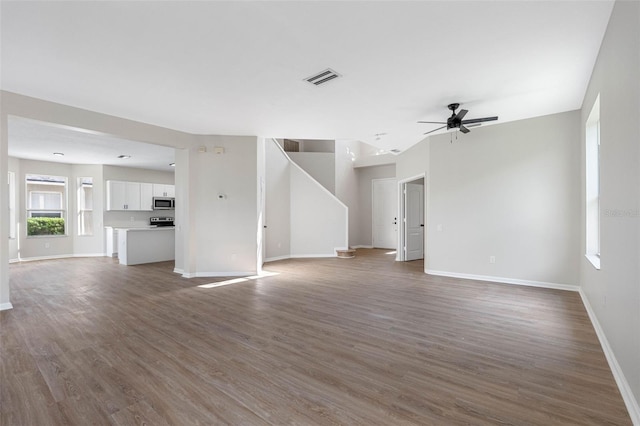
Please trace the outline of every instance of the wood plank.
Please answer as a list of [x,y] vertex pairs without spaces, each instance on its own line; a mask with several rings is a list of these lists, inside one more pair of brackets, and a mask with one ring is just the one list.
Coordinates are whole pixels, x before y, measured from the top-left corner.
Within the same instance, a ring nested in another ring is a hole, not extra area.
[[630,425],[630,419],[578,293],[424,275],[421,262],[396,262],[383,250],[359,249],[354,259],[297,259],[268,263],[266,269],[276,274],[221,287],[205,288],[197,286],[226,279],[184,279],[172,272],[172,262],[123,267],[111,258],[64,259],[10,265],[13,310],[0,312],[0,424],[119,424],[272,424],[452,425],[459,424],[603,424]]

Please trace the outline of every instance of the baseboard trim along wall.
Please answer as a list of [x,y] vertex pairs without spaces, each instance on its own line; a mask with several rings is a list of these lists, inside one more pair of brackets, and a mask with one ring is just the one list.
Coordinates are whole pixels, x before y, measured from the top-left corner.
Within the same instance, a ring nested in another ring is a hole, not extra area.
[[353,245],[355,246],[351,246],[351,248],[356,249],[362,248],[365,249],[373,249],[373,246],[371,245]]
[[265,258],[264,260],[264,264],[265,263],[276,261],[289,259],[290,257],[289,255],[285,255],[283,256],[277,256],[269,258]]
[[581,288],[576,285],[564,284],[525,280],[519,279],[500,277],[458,273],[425,269],[425,273],[432,275],[475,280],[519,285],[537,287],[555,289],[578,292]]
[[640,425],[640,406],[635,398],[618,362],[602,328],[589,301],[584,292],[580,288],[579,293],[583,303],[594,328],[617,385],[622,396],[632,421],[633,425]]
[[306,254],[302,255],[289,255],[273,257],[264,259],[264,263],[266,263],[276,261],[289,259],[304,258],[324,258],[337,257],[337,254]]
[[204,272],[186,273],[182,273],[182,277],[187,278],[200,278],[231,277],[244,277],[257,275],[255,271],[249,272]]
[[0,305],[0,311],[8,310],[13,309],[13,307],[11,303],[3,303],[1,304]]
[[105,257],[105,253],[90,253],[86,254],[67,254],[47,256],[30,257],[24,258],[14,259],[10,260],[10,263],[27,262],[45,260],[50,260],[71,258],[75,258],[98,257]]
[[333,253],[335,254],[311,254],[295,255],[291,255],[290,258],[324,258],[337,257],[337,254]]

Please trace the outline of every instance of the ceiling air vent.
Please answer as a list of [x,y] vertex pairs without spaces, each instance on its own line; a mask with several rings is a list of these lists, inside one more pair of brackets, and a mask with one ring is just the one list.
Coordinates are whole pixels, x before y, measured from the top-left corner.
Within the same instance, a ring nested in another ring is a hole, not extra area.
[[401,153],[401,150],[397,149],[391,149],[390,152],[394,154],[398,154]]
[[341,76],[332,69],[327,68],[327,69],[307,78],[303,79],[306,81],[317,86]]

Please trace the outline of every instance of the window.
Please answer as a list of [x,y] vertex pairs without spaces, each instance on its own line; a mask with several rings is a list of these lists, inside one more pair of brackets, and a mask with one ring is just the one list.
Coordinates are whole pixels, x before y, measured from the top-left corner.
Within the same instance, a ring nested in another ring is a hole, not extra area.
[[8,235],[10,239],[16,239],[16,210],[15,187],[15,172],[8,172],[8,189],[7,193],[9,198],[8,201],[8,206],[9,212],[8,216],[9,220],[9,233]]
[[585,133],[586,137],[586,215],[586,258],[598,269],[600,269],[600,117],[599,113],[600,109],[599,95],[598,94],[586,123]]
[[77,183],[77,206],[78,210],[77,214],[78,232],[78,236],[89,236],[93,235],[93,181],[91,177],[79,177]]
[[66,178],[62,177],[42,175],[34,175],[28,174],[26,178],[27,223],[27,236],[66,235],[65,221],[66,217]]

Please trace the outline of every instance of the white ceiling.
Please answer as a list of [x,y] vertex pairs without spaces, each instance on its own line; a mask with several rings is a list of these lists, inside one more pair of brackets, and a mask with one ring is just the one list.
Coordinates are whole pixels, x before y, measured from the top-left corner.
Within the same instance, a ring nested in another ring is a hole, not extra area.
[[[16,117],[10,117],[8,125],[9,143],[8,154],[12,157],[35,160],[74,164],[101,164],[157,170],[174,172],[174,168],[169,164],[175,161],[175,149],[166,147],[117,138],[112,136],[83,131],[66,127],[57,126],[32,120]],[[118,155],[130,155],[129,159],[119,159]],[[64,154],[64,156],[54,155],[54,152]]]
[[[445,105],[458,101],[469,111],[467,119],[497,114],[502,122],[579,109],[613,5],[611,1],[311,1],[87,2],[1,2],[2,89],[60,103],[197,134],[223,134],[312,139],[357,139],[385,149],[404,149],[423,139],[423,134],[437,126],[415,123],[419,120],[442,121],[449,115]],[[330,67],[344,76],[317,88],[302,79]],[[377,141],[375,134],[387,133]]]

